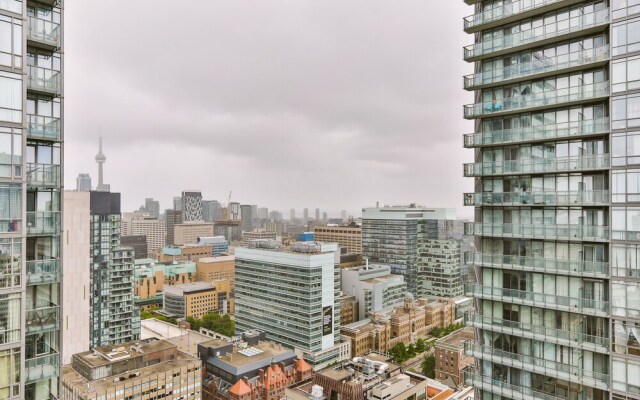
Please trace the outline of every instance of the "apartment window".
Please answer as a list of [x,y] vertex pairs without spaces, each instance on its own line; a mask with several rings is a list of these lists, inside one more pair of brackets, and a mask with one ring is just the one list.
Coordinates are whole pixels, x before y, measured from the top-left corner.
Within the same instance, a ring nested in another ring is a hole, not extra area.
[[[10,67],[21,68],[22,64],[22,20],[0,15],[0,65]],[[0,8],[2,8],[3,1],[0,1]]]
[[4,121],[18,123],[22,123],[22,82],[21,75],[7,72],[0,71],[0,121]]
[[22,0],[1,0],[0,3],[0,9],[8,11],[19,14],[22,14]]
[[0,370],[3,371],[3,378],[0,382],[0,398],[7,398],[19,395],[20,375],[20,348],[10,349],[0,351]]

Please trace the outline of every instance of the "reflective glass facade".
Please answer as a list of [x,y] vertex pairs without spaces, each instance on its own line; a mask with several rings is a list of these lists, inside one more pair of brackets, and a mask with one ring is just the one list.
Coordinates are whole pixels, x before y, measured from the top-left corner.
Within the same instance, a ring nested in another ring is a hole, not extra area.
[[476,298],[475,312],[465,314],[466,324],[477,329],[476,340],[465,344],[465,352],[476,357],[475,366],[467,369],[464,381],[475,386],[478,398],[602,399],[613,398],[640,398],[640,251],[640,145],[640,67],[640,0],[496,0],[490,1],[464,0],[474,7],[474,14],[465,19],[465,31],[474,35],[474,44],[465,48],[464,59],[474,63],[474,73],[464,78],[464,88],[474,92],[475,102],[464,107],[464,117],[474,121],[474,132],[464,135],[464,147],[474,149],[474,162],[464,166],[464,175],[475,179],[475,192],[464,194],[464,204],[475,207],[475,222],[466,225],[466,233],[475,235],[476,252],[465,254],[465,260],[474,267],[475,283],[465,284],[465,291]]

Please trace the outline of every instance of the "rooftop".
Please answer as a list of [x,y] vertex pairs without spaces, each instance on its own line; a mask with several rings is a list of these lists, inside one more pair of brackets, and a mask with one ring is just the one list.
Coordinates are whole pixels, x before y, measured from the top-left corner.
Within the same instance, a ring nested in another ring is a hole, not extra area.
[[[221,361],[236,367],[242,367],[260,360],[266,359],[271,360],[288,353],[296,354],[292,350],[271,341],[262,341],[257,344],[245,348],[241,348],[234,346],[232,352],[218,357]],[[211,340],[213,341],[217,347],[223,341],[216,339]],[[245,352],[249,349],[253,349],[253,351]],[[230,343],[223,342],[228,345]],[[207,343],[203,343],[205,346]]]
[[233,255],[229,255],[227,256],[207,257],[200,258],[197,262],[202,263],[214,263],[218,262],[235,261],[235,256]]
[[146,341],[140,340],[117,345],[109,345],[97,347],[93,350],[75,354],[75,356],[85,364],[93,368],[110,364],[133,356],[134,357],[145,354],[168,350],[176,347],[172,344],[161,340],[156,340]]
[[193,357],[197,357],[197,345],[211,340],[211,338],[207,336],[188,329],[183,328],[154,318],[141,320],[141,339],[155,338],[164,340],[176,346],[178,350],[186,353]]
[[182,295],[190,293],[203,291],[210,290],[215,290],[214,286],[209,282],[193,282],[191,283],[182,284],[176,285],[168,285],[164,286],[164,292],[168,294],[178,295]]
[[455,347],[456,349],[461,347],[465,341],[474,340],[474,329],[470,327],[466,327],[456,331],[436,341],[436,346],[440,346]]

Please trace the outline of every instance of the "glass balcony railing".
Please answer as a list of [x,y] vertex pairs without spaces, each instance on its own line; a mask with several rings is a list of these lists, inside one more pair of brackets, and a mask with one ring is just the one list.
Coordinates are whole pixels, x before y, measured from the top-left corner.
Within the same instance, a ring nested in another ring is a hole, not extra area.
[[604,190],[586,191],[545,191],[510,193],[494,192],[472,193],[464,193],[464,206],[470,206],[511,205],[605,205],[609,204],[609,190]]
[[28,359],[25,361],[26,383],[30,383],[41,380],[57,377],[59,373],[60,365],[59,354],[49,354],[51,355],[42,356],[35,358]]
[[531,29],[510,34],[470,45],[464,48],[464,59],[467,61],[475,61],[481,58],[508,51],[513,51],[517,48],[527,46],[537,42],[542,42],[546,40],[556,40],[563,36],[580,35],[581,31],[605,25],[609,23],[609,8],[595,12],[575,16],[563,21],[552,23]]
[[468,134],[464,134],[464,147],[471,148],[487,145],[506,144],[531,141],[575,137],[575,136],[603,134],[609,132],[610,127],[608,118],[595,119],[537,126],[530,126],[511,129],[499,130]]
[[607,169],[610,163],[609,154],[603,155],[596,155],[572,157],[543,158],[531,158],[516,160],[483,162],[464,164],[464,168],[463,173],[465,177],[490,176],[508,174],[528,174],[535,173],[568,172]]
[[570,260],[561,260],[553,258],[530,257],[513,255],[491,254],[476,252],[465,252],[465,263],[497,268],[515,270],[523,270],[536,272],[590,275],[605,278],[609,272],[609,262]]
[[532,1],[517,1],[480,12],[464,18],[464,30],[466,31],[479,29],[483,25],[499,21],[512,16],[518,17],[522,17],[520,14],[526,13],[530,11],[534,11],[540,8],[554,4],[560,3],[564,0],[536,0]]
[[467,312],[464,316],[465,325],[472,327],[515,336],[522,337],[574,347],[583,348],[585,344],[593,345],[591,347],[601,352],[608,352],[609,346],[609,339],[605,337],[589,335],[579,332],[573,332],[565,330],[550,328],[543,326],[520,322],[505,320],[476,314],[472,312]]
[[48,260],[35,260],[26,262],[27,276],[27,285],[35,285],[59,282],[60,280],[60,263],[59,259],[52,259]]
[[27,235],[54,235],[60,232],[60,212],[56,211],[38,211],[36,212],[27,212]]
[[568,309],[574,312],[578,312],[593,315],[598,315],[609,312],[609,302],[597,300],[564,296],[542,293],[531,291],[526,291],[474,284],[464,284],[466,295],[481,298],[492,299],[517,304],[527,304],[536,307],[540,307],[559,310]]
[[61,82],[60,78],[61,74],[57,71],[45,68],[34,66],[28,66],[27,84],[27,88],[34,91],[43,92],[54,95],[61,95]]
[[60,165],[52,164],[47,164],[27,163],[27,179],[28,185],[33,186],[60,187]]
[[61,125],[60,118],[50,117],[32,114],[27,114],[27,133],[29,138],[42,139],[54,141],[60,141],[61,135]]
[[54,306],[50,307],[45,307],[27,311],[26,320],[26,330],[27,334],[41,333],[44,332],[59,329],[59,306]]
[[466,235],[529,238],[559,240],[604,241],[609,240],[609,226],[603,226],[572,224],[562,224],[542,223],[538,224],[524,223],[475,223],[472,222],[464,224]]
[[530,388],[511,384],[505,382],[506,377],[499,375],[492,377],[482,375],[477,373],[474,367],[468,366],[462,370],[465,384],[481,390],[497,394],[505,398],[516,399],[555,400],[567,400],[564,398],[558,397],[534,390]]
[[581,368],[575,365],[566,364],[542,358],[513,353],[488,346],[484,346],[470,341],[464,341],[464,352],[477,358],[489,360],[508,366],[512,366],[533,372],[540,373],[547,376],[554,377],[571,381],[576,381],[600,388],[604,388],[608,387],[609,378],[608,374],[593,371]]
[[60,24],[54,22],[48,21],[33,17],[28,17],[28,24],[27,39],[31,41],[38,42],[54,48],[58,48],[61,47],[61,40],[62,38]]
[[575,67],[582,67],[589,64],[607,61],[610,56],[608,45],[596,48],[588,49],[553,57],[548,57],[524,63],[516,64],[506,67],[493,69],[489,71],[468,75],[464,77],[464,88],[470,90],[483,86],[515,79],[534,76],[539,74],[559,71]]
[[0,233],[20,233],[22,228],[22,220],[19,215],[13,218],[0,218]]
[[544,92],[487,101],[480,103],[470,104],[464,106],[464,117],[468,119],[514,111],[551,106],[568,103],[606,97],[609,95],[609,81],[548,91]]

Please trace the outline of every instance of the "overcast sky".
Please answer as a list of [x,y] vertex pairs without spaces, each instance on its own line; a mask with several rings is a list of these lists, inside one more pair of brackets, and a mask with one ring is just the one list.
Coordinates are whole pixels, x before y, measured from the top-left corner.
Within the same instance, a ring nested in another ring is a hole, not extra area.
[[88,172],[97,184],[96,155],[99,135],[103,137],[106,158],[105,181],[122,194],[123,210],[136,209],[148,196],[160,200],[162,209],[171,207],[171,199],[185,189],[201,189],[205,198],[226,202],[229,190],[233,190],[232,200],[287,211],[290,207],[328,210],[331,214],[344,208],[358,216],[362,206],[415,202],[434,207],[457,207],[459,216],[472,216],[472,209],[462,207],[462,192],[472,190],[474,180],[462,177],[462,163],[472,161],[472,152],[462,148],[462,134],[472,131],[472,124],[462,119],[462,105],[472,101],[472,96],[462,90],[462,76],[473,71],[462,59],[462,47],[473,40],[462,31],[462,18],[473,11],[460,0],[286,0],[180,0],[83,0],[65,2],[65,186],[74,190],[77,173]]

